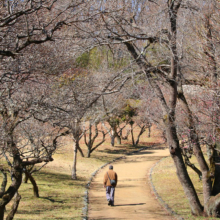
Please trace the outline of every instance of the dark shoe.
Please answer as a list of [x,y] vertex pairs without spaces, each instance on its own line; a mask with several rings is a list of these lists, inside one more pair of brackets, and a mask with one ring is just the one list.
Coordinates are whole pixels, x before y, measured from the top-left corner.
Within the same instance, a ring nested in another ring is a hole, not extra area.
[[111,201],[111,206],[115,206],[114,205]]
[[112,205],[111,201],[109,199],[108,204],[109,206]]

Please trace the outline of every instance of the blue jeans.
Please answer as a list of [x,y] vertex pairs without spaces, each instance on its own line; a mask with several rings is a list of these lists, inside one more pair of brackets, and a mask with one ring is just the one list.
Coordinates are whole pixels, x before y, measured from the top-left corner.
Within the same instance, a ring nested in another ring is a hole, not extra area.
[[106,197],[108,201],[111,201],[111,204],[114,205],[114,199],[115,187],[111,186],[107,186],[106,189]]

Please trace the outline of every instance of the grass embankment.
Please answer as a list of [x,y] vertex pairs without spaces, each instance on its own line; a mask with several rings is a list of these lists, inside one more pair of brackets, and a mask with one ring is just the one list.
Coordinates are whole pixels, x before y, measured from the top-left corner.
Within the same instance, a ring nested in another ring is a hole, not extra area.
[[[205,220],[209,219],[209,220],[217,218],[214,218],[196,217],[191,215],[189,203],[184,193],[183,188],[180,183],[176,174],[176,169],[174,165],[173,161],[171,157],[169,157],[162,159],[154,168],[152,174],[152,181],[158,193],[166,204],[174,211],[179,215],[188,220]],[[192,169],[188,167],[188,172],[197,192],[201,202],[203,202],[203,196],[202,181],[200,181],[198,176]],[[192,157],[192,162],[198,167],[199,167],[194,157]]]
[[[147,138],[147,132],[143,134],[140,140],[140,145],[137,147],[130,146],[131,140],[126,141],[122,141],[122,145],[117,145],[114,147],[110,147],[110,139],[109,139],[95,151],[92,153],[91,158],[82,158],[78,152],[77,165],[77,174],[78,180],[71,180],[71,169],[73,161],[73,143],[69,137],[62,140],[63,146],[54,156],[54,161],[50,163],[39,172],[33,175],[38,185],[39,189],[40,198],[34,198],[31,184],[29,181],[27,184],[22,183],[18,193],[22,196],[19,207],[14,219],[22,219],[26,220],[35,219],[47,220],[51,219],[81,219],[83,205],[83,198],[85,190],[85,187],[92,173],[102,165],[114,159],[144,146],[147,146],[160,141],[157,130],[152,133],[152,138]],[[86,155],[86,147],[82,140],[81,147]],[[6,208],[6,215],[10,211],[11,203]]]

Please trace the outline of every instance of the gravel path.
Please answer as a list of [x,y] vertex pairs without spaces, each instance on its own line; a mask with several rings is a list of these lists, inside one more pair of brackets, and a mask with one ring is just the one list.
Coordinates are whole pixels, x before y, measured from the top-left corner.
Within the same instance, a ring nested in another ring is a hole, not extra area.
[[114,170],[117,172],[119,181],[115,193],[115,206],[113,207],[108,206],[105,195],[105,188],[103,188],[103,179],[104,173],[108,170],[108,166],[99,171],[96,176],[93,180],[89,192],[89,197],[88,220],[105,220],[120,219],[129,220],[127,219],[138,220],[144,219],[151,220],[168,220],[175,219],[169,215],[167,211],[161,206],[155,196],[152,192],[151,187],[149,181],[149,176],[150,168],[157,162],[162,158],[169,155],[168,150],[160,149],[161,150],[148,149],[135,154],[127,156],[123,159],[114,163],[113,162]]

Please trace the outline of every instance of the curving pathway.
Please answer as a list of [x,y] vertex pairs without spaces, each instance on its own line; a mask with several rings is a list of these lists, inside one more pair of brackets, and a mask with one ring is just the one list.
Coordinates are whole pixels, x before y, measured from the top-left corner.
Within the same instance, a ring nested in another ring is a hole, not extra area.
[[162,158],[169,155],[168,149],[161,149],[157,150],[153,149],[148,149],[132,155],[127,156],[123,159],[114,163],[113,162],[114,169],[118,175],[118,184],[115,193],[115,206],[113,207],[108,206],[105,195],[105,188],[103,188],[103,179],[104,173],[108,170],[108,166],[107,166],[98,172],[92,182],[89,192],[89,203],[88,220],[102,220],[125,219],[139,220],[143,219],[152,220],[170,220],[175,218],[169,215],[165,209],[160,205],[158,201],[155,197],[151,189],[149,181],[149,173],[152,166]]

